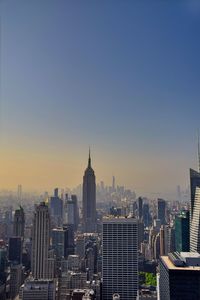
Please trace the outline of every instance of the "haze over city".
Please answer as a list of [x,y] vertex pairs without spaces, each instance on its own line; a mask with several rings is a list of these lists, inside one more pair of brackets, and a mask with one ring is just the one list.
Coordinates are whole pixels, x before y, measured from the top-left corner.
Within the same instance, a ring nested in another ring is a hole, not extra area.
[[112,174],[116,176],[117,182],[133,189],[139,194],[151,196],[155,193],[175,194],[178,183],[185,190],[189,184],[189,167],[197,168],[197,131],[199,124],[200,62],[199,58],[200,48],[200,7],[196,1],[169,2],[159,1],[100,1],[19,1],[1,0],[0,5],[1,31],[1,62],[0,143],[0,188],[14,189],[21,183],[24,189],[52,190],[54,186],[63,187],[74,187],[81,183],[88,156],[88,148],[91,147],[92,163],[96,172],[97,182],[102,180],[111,185]]

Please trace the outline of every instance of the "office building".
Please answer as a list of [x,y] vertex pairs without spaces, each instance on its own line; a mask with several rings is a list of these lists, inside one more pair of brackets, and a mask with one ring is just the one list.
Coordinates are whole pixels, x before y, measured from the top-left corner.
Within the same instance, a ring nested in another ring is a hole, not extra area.
[[143,206],[143,222],[145,227],[149,227],[151,223],[151,218],[149,210],[149,205],[148,203],[144,203]]
[[160,219],[161,223],[161,225],[165,225],[166,223],[166,218],[165,220],[166,212],[166,204],[165,200],[161,199],[158,199],[157,208],[157,218]]
[[68,197],[68,195],[66,195],[65,204],[65,224],[68,224],[73,225],[75,231],[77,230],[79,222],[79,216],[78,205],[77,196],[75,195],[71,195],[71,198]]
[[50,211],[52,219],[52,220],[56,226],[62,226],[63,218],[63,200],[59,197],[58,192],[58,188],[55,188],[54,191],[54,197],[53,195],[50,199]]
[[200,290],[199,286],[200,278],[200,255],[197,253],[180,252],[182,253],[174,252],[176,253],[171,253],[167,256],[162,256],[160,259],[160,271],[159,286],[159,290],[158,294],[159,294],[161,300],[190,300],[188,299],[199,300],[200,298]]
[[9,240],[9,259],[12,263],[21,264],[22,262],[22,241],[21,237],[11,237]]
[[60,259],[65,256],[66,246],[67,246],[65,240],[66,242],[66,230],[65,230],[62,228],[56,228],[52,230],[52,247],[55,251],[56,256]]
[[55,281],[51,280],[28,280],[21,286],[20,291],[20,300],[55,300],[56,298],[56,286]]
[[91,233],[96,231],[97,224],[96,213],[96,190],[95,175],[94,171],[91,166],[91,162],[90,151],[89,152],[88,165],[85,171],[83,179],[83,231],[87,233]]
[[142,197],[139,197],[138,200],[138,216],[141,221],[143,214],[143,201]]
[[137,298],[138,288],[138,241],[137,234],[138,230],[137,225],[137,220],[133,218],[107,218],[103,220],[103,258],[102,277],[103,281],[102,286],[102,294],[104,300],[108,300],[112,299],[112,294],[118,293],[123,300],[134,300]]
[[20,208],[16,210],[15,211],[14,217],[13,230],[13,234],[15,237],[19,237],[24,238],[25,219],[25,216],[23,208],[20,205]]
[[32,248],[32,253],[31,266],[32,274],[34,279],[48,279],[49,275],[48,274],[49,270],[48,263],[48,255],[50,239],[50,216],[48,207],[43,201],[41,204],[36,206],[34,214],[33,225]]
[[65,248],[64,257],[67,258],[69,254],[70,255],[73,255],[75,251],[74,234],[74,229],[73,225],[69,224],[65,225],[63,225],[63,229],[65,230]]
[[200,252],[200,188],[198,187],[196,187],[195,197],[194,204],[192,211],[192,214],[190,226],[190,251],[193,252]]
[[20,264],[11,264],[10,269],[10,298],[13,299],[18,295],[22,281],[22,265]]
[[189,252],[190,250],[189,228],[189,211],[183,211],[178,215],[176,216],[175,221],[175,247],[176,251],[181,252]]

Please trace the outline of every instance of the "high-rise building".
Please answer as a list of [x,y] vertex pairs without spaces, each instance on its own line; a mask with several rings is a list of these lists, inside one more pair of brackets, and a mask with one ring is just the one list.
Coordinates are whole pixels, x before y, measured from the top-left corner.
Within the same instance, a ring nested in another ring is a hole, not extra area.
[[144,203],[143,206],[143,218],[144,226],[146,227],[150,226],[151,220],[151,218],[149,210],[149,205],[148,203]]
[[190,226],[190,251],[193,252],[199,252],[200,254],[200,188],[198,187],[196,187],[195,197],[194,201],[194,205],[192,210],[191,212],[192,214]]
[[23,208],[22,209],[21,205],[19,209],[15,210],[14,219],[13,230],[13,234],[15,237],[19,237],[24,238],[25,219],[25,216]]
[[142,219],[143,211],[143,201],[142,197],[139,197],[138,200],[138,216],[140,220]]
[[66,246],[65,240],[66,240],[65,236],[67,231],[62,228],[56,228],[52,230],[52,247],[55,251],[56,256],[60,259],[65,256]]
[[79,216],[78,205],[77,196],[75,195],[71,195],[71,199],[69,198],[67,194],[66,193],[65,206],[65,224],[69,224],[73,225],[75,231],[77,230],[79,222]]
[[48,263],[48,255],[50,239],[50,216],[48,207],[43,201],[41,204],[36,206],[34,214],[33,226],[32,247],[32,252],[31,267],[33,278],[38,279],[48,279],[48,274],[49,270]]
[[63,200],[59,197],[58,192],[58,188],[55,188],[54,191],[54,196],[50,198],[50,210],[52,218],[56,226],[62,226],[63,216]]
[[183,211],[178,215],[176,216],[175,221],[175,247],[176,251],[181,252],[189,252],[190,248],[189,229],[189,211]]
[[138,251],[137,230],[138,232],[137,224],[137,220],[133,218],[119,218],[109,218],[103,220],[103,259],[102,276],[103,280],[102,287],[102,294],[104,300],[108,300],[112,299],[112,295],[116,293],[120,295],[122,300],[134,300],[137,298],[138,288]]
[[13,263],[17,264],[21,264],[22,262],[22,241],[21,237],[11,237],[9,240],[9,260]]
[[83,231],[86,232],[91,233],[96,231],[96,224],[97,223],[96,216],[96,190],[95,175],[94,171],[91,166],[91,162],[90,151],[89,154],[88,165],[84,173],[83,182]]
[[190,219],[192,219],[195,202],[195,200],[196,188],[199,187],[200,189],[200,172],[198,172],[192,169],[190,169],[190,184],[191,200],[191,204]]
[[159,290],[158,294],[159,294],[161,300],[189,300],[187,299],[200,300],[200,291],[199,287],[200,277],[200,255],[197,253],[180,252],[182,253],[174,252],[176,253],[171,253],[167,256],[162,256],[160,259],[160,271],[159,286]]
[[165,225],[166,223],[166,218],[165,220],[166,212],[166,201],[162,199],[158,199],[158,205],[157,210],[158,208],[157,214],[157,218],[160,219],[162,225]]
[[64,255],[67,259],[68,255],[73,255],[75,250],[74,235],[74,229],[73,225],[69,224],[65,225],[64,224],[63,228],[65,231],[65,248]]
[[22,265],[20,264],[11,264],[10,269],[10,299],[15,299],[19,292],[20,287],[22,282]]

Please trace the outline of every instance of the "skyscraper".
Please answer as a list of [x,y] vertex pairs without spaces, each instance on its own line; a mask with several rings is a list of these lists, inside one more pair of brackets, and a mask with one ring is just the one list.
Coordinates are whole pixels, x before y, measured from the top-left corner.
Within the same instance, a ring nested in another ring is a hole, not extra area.
[[196,187],[195,197],[194,201],[194,205],[192,210],[192,214],[190,226],[190,251],[193,252],[199,252],[200,254],[200,188],[198,187]]
[[142,197],[139,197],[138,200],[138,216],[140,220],[142,219],[143,211],[143,201]]
[[16,210],[15,209],[14,219],[13,230],[13,234],[15,237],[19,237],[24,238],[24,233],[25,221],[25,217],[23,208],[20,205],[20,208]]
[[59,197],[58,192],[58,188],[55,188],[54,191],[54,197],[53,195],[50,199],[50,210],[52,218],[56,226],[62,226],[63,216],[63,202],[61,198]]
[[96,230],[96,190],[95,175],[94,171],[91,166],[91,162],[90,151],[89,152],[88,165],[85,171],[83,179],[83,223],[84,229],[83,227],[84,232],[95,232]]
[[48,207],[43,201],[41,204],[36,206],[34,214],[33,226],[32,247],[32,258],[31,262],[32,266],[31,266],[33,278],[38,279],[47,279],[48,277],[48,256],[50,237],[50,216],[49,212]]
[[123,300],[134,300],[137,298],[138,284],[138,271],[137,230],[137,220],[133,218],[122,218],[118,217],[116,218],[109,218],[103,220],[103,263],[102,274],[103,278],[102,293],[104,300],[108,300],[112,299],[112,294],[118,293]]
[[21,237],[11,237],[9,240],[9,259],[12,263],[21,264],[22,262],[22,241]]
[[198,172],[192,169],[190,169],[190,184],[191,200],[191,207],[190,216],[190,220],[192,219],[194,206],[195,202],[195,198],[196,188],[199,187],[200,187],[200,172]]
[[181,252],[189,252],[190,248],[189,240],[189,211],[183,211],[178,215],[176,216],[175,221],[175,245],[176,251]]
[[158,205],[157,210],[158,208],[157,216],[159,220],[160,218],[161,224],[161,225],[165,225],[166,223],[165,214],[166,216],[166,204],[165,200],[161,199],[158,199]]

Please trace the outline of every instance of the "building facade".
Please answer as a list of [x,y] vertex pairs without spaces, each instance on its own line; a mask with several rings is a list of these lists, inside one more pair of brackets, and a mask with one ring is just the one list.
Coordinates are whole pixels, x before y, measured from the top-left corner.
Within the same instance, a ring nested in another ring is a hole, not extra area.
[[112,295],[116,293],[120,295],[122,300],[134,300],[137,298],[138,286],[138,253],[137,220],[133,218],[113,218],[109,219],[103,219],[103,255],[102,278],[103,279],[102,290],[103,299],[108,300],[112,299]]
[[50,276],[48,276],[49,271],[48,262],[48,255],[50,240],[50,216],[48,207],[43,201],[41,204],[36,206],[34,214],[33,226],[32,247],[32,252],[31,267],[33,278],[38,279],[46,279]]

